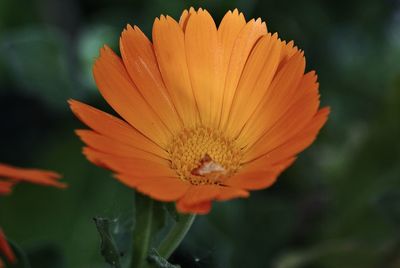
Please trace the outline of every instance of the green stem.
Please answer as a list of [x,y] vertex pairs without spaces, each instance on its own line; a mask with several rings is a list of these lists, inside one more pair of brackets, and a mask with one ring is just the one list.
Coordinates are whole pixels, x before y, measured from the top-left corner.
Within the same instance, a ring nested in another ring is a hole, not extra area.
[[140,206],[136,204],[136,208],[140,207],[143,209],[136,209],[135,216],[136,220],[135,227],[133,234],[132,257],[130,267],[133,268],[145,268],[149,267],[147,260],[151,239],[152,230],[153,222],[153,211],[154,202],[151,198],[147,198],[140,195],[141,194],[136,194],[136,203],[141,202]]
[[160,244],[157,251],[162,258],[168,259],[179,245],[182,241],[186,235],[195,219],[196,214],[181,214],[178,222],[174,225],[166,236]]

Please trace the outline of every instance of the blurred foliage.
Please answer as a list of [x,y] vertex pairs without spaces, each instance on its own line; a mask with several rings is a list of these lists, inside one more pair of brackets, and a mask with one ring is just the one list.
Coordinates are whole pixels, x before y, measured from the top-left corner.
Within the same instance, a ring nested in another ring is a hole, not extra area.
[[68,110],[66,98],[84,99],[98,107],[105,107],[91,77],[91,66],[104,42],[118,49],[118,36],[127,23],[136,24],[149,34],[155,17],[165,13],[178,18],[182,9],[192,5],[206,7],[218,21],[228,9],[239,8],[248,18],[261,17],[266,20],[270,31],[277,31],[284,40],[293,40],[306,52],[308,70],[315,69],[319,75],[322,104],[332,106],[331,118],[314,145],[300,156],[295,165],[285,172],[274,186],[269,189],[253,193],[249,199],[216,204],[210,216],[199,217],[184,242],[169,260],[185,267],[359,268],[385,267],[392,268],[400,267],[400,144],[398,140],[400,134],[400,3],[394,0],[376,1],[299,1],[295,2],[250,0],[190,1],[136,0],[72,0],[27,0],[21,1],[1,0],[0,9],[0,161],[17,165],[48,168],[62,172],[70,187],[63,191],[31,185],[19,185],[12,196],[0,199],[0,223],[10,238],[26,251],[33,268],[62,267],[107,267],[99,253],[100,240],[92,221],[95,216],[111,218],[114,228],[130,229],[134,193],[111,178],[110,173],[89,164],[80,153],[81,145],[72,130],[81,126]]

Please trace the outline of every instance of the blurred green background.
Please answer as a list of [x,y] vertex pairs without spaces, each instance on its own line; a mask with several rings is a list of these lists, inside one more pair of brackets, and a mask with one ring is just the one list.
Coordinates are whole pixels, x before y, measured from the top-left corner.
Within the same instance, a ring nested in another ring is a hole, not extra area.
[[330,119],[313,146],[301,155],[296,163],[285,172],[274,186],[266,190],[253,193],[250,199],[215,204],[211,215],[198,217],[190,233],[170,261],[186,267],[204,267],[341,268],[400,267],[400,5],[400,1],[391,0],[320,1],[242,0],[220,1],[136,0],[20,0],[0,0],[0,161],[20,166],[52,169],[61,172],[70,187],[66,191],[24,184],[19,185],[11,196],[0,199],[0,224],[11,239],[27,252],[34,268],[61,267],[107,267],[99,253],[99,238],[92,219],[95,215],[114,219],[114,228],[127,228],[130,224],[133,191],[120,185],[108,172],[92,165],[81,155],[81,144],[72,130],[83,126],[72,115],[65,101],[69,98],[77,98],[101,108],[106,107],[95,87],[91,74],[91,66],[104,42],[117,49],[119,34],[127,23],[136,24],[149,34],[155,17],[163,13],[178,18],[182,10],[191,6],[208,8],[218,23],[228,9],[239,8],[247,18],[258,17],[265,19],[270,31],[277,32],[284,40],[292,40],[306,52],[308,70],[315,69],[319,75],[322,103],[333,107]]

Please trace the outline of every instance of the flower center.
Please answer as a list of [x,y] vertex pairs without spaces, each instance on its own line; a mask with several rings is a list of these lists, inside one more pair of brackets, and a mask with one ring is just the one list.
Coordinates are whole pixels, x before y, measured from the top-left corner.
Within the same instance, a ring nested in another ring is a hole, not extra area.
[[241,149],[237,147],[234,141],[224,137],[220,131],[204,127],[197,127],[192,129],[185,129],[179,134],[174,137],[167,150],[169,152],[171,168],[175,169],[179,177],[190,182],[195,185],[214,184],[221,184],[225,178],[233,175],[240,167],[241,154]]

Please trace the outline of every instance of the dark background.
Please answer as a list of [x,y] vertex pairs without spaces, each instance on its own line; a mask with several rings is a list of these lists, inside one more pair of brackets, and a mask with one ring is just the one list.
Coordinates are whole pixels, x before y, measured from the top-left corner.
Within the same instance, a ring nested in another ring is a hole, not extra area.
[[61,267],[106,267],[99,253],[99,238],[92,220],[92,216],[104,216],[115,220],[115,229],[129,225],[133,191],[121,185],[106,171],[91,165],[80,153],[82,145],[72,130],[83,126],[69,112],[66,100],[73,97],[99,107],[105,107],[91,77],[91,66],[104,42],[117,49],[119,34],[127,23],[136,24],[149,34],[155,17],[166,13],[178,19],[182,10],[191,6],[208,8],[218,23],[228,9],[239,8],[247,18],[260,17],[266,20],[269,31],[276,32],[285,40],[292,40],[305,51],[308,70],[318,70],[322,103],[332,107],[331,116],[314,145],[300,156],[297,162],[284,173],[272,188],[252,193],[249,199],[215,204],[210,215],[199,217],[182,245],[171,260],[186,267],[206,267],[341,268],[400,267],[400,1],[330,1],[234,0],[230,1],[100,0],[69,1],[53,0],[0,0],[0,161],[20,166],[52,169],[61,172],[69,186],[66,191],[32,185],[19,185],[11,196],[0,199],[0,223],[7,235],[27,252],[34,268]]

